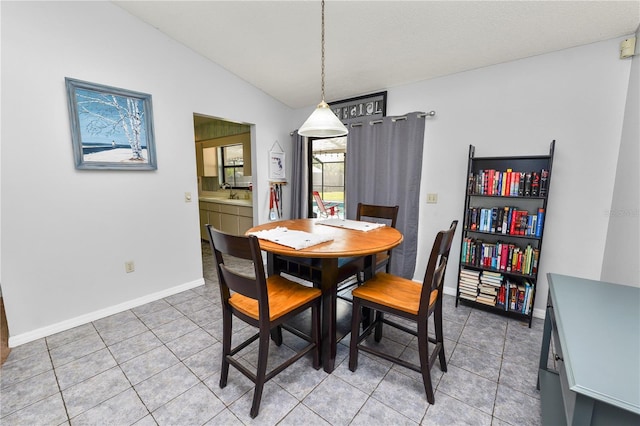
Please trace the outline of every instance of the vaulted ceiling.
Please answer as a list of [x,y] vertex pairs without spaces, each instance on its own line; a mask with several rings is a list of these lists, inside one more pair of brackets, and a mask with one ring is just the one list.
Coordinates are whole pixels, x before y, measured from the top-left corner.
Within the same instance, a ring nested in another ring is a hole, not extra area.
[[[334,101],[387,89],[392,87],[632,34],[640,25],[640,1],[363,1],[329,0],[325,5],[326,33],[326,101]],[[320,100],[320,26],[321,8],[319,0],[293,1],[113,1],[119,6],[171,37],[289,106],[295,108],[316,105]]]

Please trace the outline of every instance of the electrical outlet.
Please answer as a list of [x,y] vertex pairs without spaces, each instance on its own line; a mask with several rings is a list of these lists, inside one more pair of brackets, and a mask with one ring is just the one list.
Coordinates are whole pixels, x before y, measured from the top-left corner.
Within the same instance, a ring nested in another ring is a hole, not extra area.
[[438,202],[438,194],[436,193],[428,193],[427,196],[427,203],[432,204],[434,204]]
[[125,269],[126,273],[131,273],[135,271],[135,266],[134,261],[126,261],[125,264]]

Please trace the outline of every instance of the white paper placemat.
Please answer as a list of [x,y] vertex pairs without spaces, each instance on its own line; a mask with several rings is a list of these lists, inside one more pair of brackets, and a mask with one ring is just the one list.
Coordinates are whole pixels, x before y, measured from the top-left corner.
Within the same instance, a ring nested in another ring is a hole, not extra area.
[[386,226],[385,224],[381,223],[376,223],[364,221],[360,221],[344,219],[327,219],[316,223],[324,225],[344,228],[366,232],[375,229]]
[[291,230],[285,227],[277,227],[273,229],[253,232],[249,233],[256,236],[261,239],[267,240],[279,244],[299,250],[325,242],[334,240],[331,236],[314,234],[303,231]]

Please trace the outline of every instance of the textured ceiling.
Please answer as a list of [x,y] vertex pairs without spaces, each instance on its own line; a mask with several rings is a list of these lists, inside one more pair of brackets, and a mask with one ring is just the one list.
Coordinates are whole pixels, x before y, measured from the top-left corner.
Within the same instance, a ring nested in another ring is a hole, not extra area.
[[[326,32],[326,101],[333,101],[387,89],[396,86],[632,34],[640,23],[640,1],[330,1],[325,6]],[[320,101],[320,0],[302,1],[113,1],[117,5],[287,105],[294,108],[315,105]]]

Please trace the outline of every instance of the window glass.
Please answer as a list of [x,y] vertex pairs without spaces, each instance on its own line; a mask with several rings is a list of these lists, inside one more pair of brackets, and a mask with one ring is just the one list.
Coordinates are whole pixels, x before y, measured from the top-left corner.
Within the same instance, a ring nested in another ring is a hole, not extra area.
[[231,185],[232,187],[245,186],[244,181],[244,174],[243,167],[244,163],[243,158],[243,147],[242,143],[237,145],[230,145],[221,147],[223,175],[223,183]]

